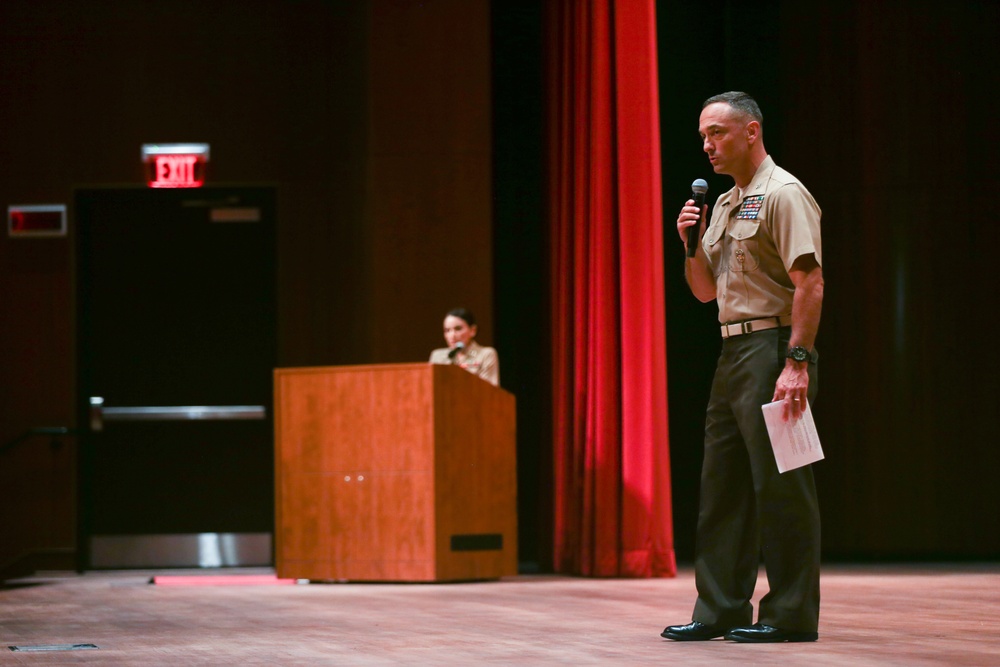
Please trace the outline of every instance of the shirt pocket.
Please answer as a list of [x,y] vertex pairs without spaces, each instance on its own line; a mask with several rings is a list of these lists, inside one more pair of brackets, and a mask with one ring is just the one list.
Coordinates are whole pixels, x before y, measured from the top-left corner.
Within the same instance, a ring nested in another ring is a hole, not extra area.
[[728,233],[729,237],[729,270],[735,272],[748,272],[757,270],[760,264],[759,255],[759,238],[758,234],[760,225],[759,220],[737,220]]
[[715,267],[714,274],[719,276],[720,270],[724,271],[725,264],[721,261],[725,244],[721,242],[726,233],[724,224],[710,225],[703,238],[704,248],[709,261],[710,266]]

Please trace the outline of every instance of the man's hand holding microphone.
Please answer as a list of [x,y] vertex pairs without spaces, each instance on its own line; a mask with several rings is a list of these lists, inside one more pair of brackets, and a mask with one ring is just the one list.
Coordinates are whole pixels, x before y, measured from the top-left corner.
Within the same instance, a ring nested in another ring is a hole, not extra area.
[[686,247],[686,257],[695,257],[700,238],[704,231],[704,217],[707,210],[705,203],[705,198],[708,188],[707,182],[702,179],[696,179],[692,184],[692,198],[687,201],[682,209],[677,222],[678,232]]
[[698,178],[692,185],[692,197],[684,204],[677,221],[677,228],[680,238],[685,244],[687,258],[694,258],[693,261],[685,261],[685,277],[695,297],[706,303],[716,298],[716,285],[714,276],[704,253],[698,259],[697,251],[706,228],[707,207],[705,203],[705,196],[708,190],[707,181]]

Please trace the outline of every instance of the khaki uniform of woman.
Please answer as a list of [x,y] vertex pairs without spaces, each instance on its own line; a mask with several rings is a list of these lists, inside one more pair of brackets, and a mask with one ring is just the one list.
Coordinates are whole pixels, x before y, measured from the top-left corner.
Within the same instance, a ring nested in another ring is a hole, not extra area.
[[459,366],[496,386],[499,382],[499,364],[496,350],[479,344],[474,339],[478,331],[474,315],[464,308],[455,308],[446,315],[443,325],[443,334],[448,347],[435,349],[431,354],[429,363]]
[[463,368],[494,385],[499,385],[499,371],[498,356],[494,348],[484,346],[472,341],[468,347],[457,353],[453,357],[449,357],[450,348],[441,348],[433,350],[430,357],[430,364],[456,365]]

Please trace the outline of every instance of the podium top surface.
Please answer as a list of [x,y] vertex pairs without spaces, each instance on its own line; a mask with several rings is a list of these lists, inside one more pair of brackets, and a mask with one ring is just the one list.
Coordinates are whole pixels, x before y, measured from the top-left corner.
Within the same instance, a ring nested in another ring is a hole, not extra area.
[[364,364],[329,366],[318,366],[280,367],[274,369],[276,374],[293,373],[318,373],[341,372],[373,371],[380,370],[417,370],[432,366],[432,364],[425,362],[408,362],[406,363],[372,364]]
[[283,376],[341,373],[382,372],[391,371],[395,372],[416,371],[437,372],[446,374],[450,373],[466,375],[495,389],[514,397],[513,393],[499,386],[494,386],[489,382],[455,365],[439,364],[434,364],[427,362],[409,362],[405,363],[371,364],[332,366],[315,366],[274,368],[274,376],[276,380]]

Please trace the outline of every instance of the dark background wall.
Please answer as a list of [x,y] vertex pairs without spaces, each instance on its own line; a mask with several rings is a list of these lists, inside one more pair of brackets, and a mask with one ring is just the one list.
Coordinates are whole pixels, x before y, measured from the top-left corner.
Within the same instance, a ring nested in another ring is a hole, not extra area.
[[[658,3],[666,224],[674,218],[693,178],[706,177],[715,196],[729,188],[731,181],[712,176],[695,133],[701,100],[723,90],[742,89],[755,95],[763,109],[765,144],[778,163],[803,180],[823,208],[825,302],[817,347],[821,353],[820,390],[815,413],[827,459],[815,466],[821,501],[826,558],[995,558],[1000,555],[1000,455],[998,451],[998,359],[996,349],[979,334],[997,321],[994,304],[999,284],[991,241],[999,218],[991,202],[999,188],[996,109],[1000,79],[993,28],[1000,20],[1000,5],[993,2],[863,2],[797,3],[685,2],[662,0]],[[702,424],[691,416],[706,403],[710,369],[719,344],[714,328],[716,311],[691,299],[681,281],[681,248],[668,242],[668,315],[672,452],[677,540],[680,553],[691,553]]]
[[[447,309],[462,304],[478,313],[481,341],[494,343],[490,5],[488,0],[239,2],[182,0],[137,2],[46,0],[0,3],[0,195],[3,204],[70,203],[78,187],[145,187],[139,152],[142,143],[202,141],[212,145],[208,183],[275,186],[278,193],[278,360],[284,366],[426,361],[431,349],[442,345],[441,322]],[[36,425],[75,425],[75,220],[70,206],[70,235],[61,239],[0,239],[0,376],[4,389],[0,418],[0,446]],[[74,544],[75,440],[68,437],[51,446],[45,437],[28,440],[5,452],[0,467],[0,519],[40,549],[59,549]],[[0,567],[12,557],[13,538],[0,543]]]
[[[438,343],[441,312],[461,302],[478,311],[483,341],[496,343],[503,359],[503,385],[518,394],[522,559],[548,567],[549,438],[543,152],[542,1],[518,0],[225,2],[8,1],[0,4],[0,204],[71,202],[74,187],[142,185],[139,145],[149,142],[206,141],[211,144],[210,182],[276,185],[279,197],[279,356],[281,365],[340,364],[420,360]],[[996,49],[991,32],[1000,15],[996,3],[860,2],[822,3],[659,0],[659,24],[665,218],[668,231],[694,177],[707,177],[714,195],[729,185],[709,172],[695,132],[701,100],[722,90],[743,89],[756,95],[765,113],[765,143],[778,162],[805,181],[823,207],[826,299],[820,337],[822,380],[816,414],[828,459],[817,466],[828,558],[996,558],[1000,553],[997,353],[989,340],[998,281],[991,241],[998,217],[989,199],[997,190]],[[0,444],[34,425],[72,424],[75,412],[73,240],[10,240],[0,237]],[[667,234],[668,355],[676,541],[680,559],[690,559],[701,452],[701,415],[718,344],[714,307],[696,303],[683,285],[681,247]],[[25,443],[1,456],[0,488],[14,489],[19,507],[0,516],[43,548],[73,545],[73,441],[56,446]]]

